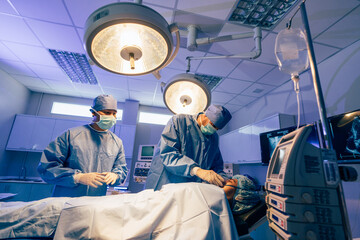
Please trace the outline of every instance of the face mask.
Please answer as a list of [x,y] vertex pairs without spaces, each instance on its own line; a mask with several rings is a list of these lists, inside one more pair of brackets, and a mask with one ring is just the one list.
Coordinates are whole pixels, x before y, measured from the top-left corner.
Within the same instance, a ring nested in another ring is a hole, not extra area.
[[100,120],[97,122],[96,123],[101,129],[106,130],[107,130],[114,126],[116,122],[116,118],[112,115],[101,115],[96,112],[100,117]]
[[216,130],[209,122],[207,125],[203,126],[201,126],[201,132],[205,135],[211,135],[215,133],[216,131]]

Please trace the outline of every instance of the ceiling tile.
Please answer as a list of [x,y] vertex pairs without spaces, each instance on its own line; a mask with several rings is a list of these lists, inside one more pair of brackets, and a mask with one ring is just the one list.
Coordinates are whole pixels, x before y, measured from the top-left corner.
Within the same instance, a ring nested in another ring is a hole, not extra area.
[[256,82],[259,83],[263,83],[269,85],[275,86],[279,86],[286,82],[290,80],[290,75],[282,72],[277,68],[279,67],[273,67],[275,68]]
[[21,17],[10,16],[6,15],[0,14],[0,29],[1,33],[0,36],[0,40],[8,41],[32,45],[41,46],[41,44],[39,41],[24,21]]
[[[314,38],[326,29],[335,23],[340,19],[346,14],[359,5],[359,1],[355,0],[337,1],[339,0],[317,0],[315,1],[307,1],[305,4],[308,20],[310,27],[310,31],[313,38]],[[274,31],[278,32],[286,28],[286,22],[287,24],[289,19],[299,7],[295,7],[274,30]],[[300,10],[295,16],[292,21],[292,27],[295,28],[299,27],[303,29],[303,27]]]
[[156,89],[157,85],[157,82],[155,81],[146,81],[140,80],[132,79],[128,81],[129,85],[129,90],[132,91],[138,91],[149,92],[153,94]]
[[0,58],[5,59],[17,61],[21,60],[15,56],[5,45],[0,42]]
[[40,78],[34,77],[25,76],[21,75],[17,75],[13,74],[12,77],[22,84],[27,87],[38,87],[46,89],[49,88],[49,85],[48,85],[42,80]]
[[61,0],[35,0],[27,1],[24,5],[24,0],[10,0],[18,12],[23,16],[37,19],[41,19],[47,21],[60,23],[65,24],[72,24],[70,19],[64,6]]
[[319,63],[323,61],[334,54],[340,50],[337,48],[335,48],[321,44],[320,44],[313,42],[313,46],[315,53],[316,62]]
[[248,96],[259,97],[263,96],[276,87],[268,85],[255,83],[252,85],[240,94]]
[[322,43],[341,48],[345,48],[359,39],[360,33],[360,5],[356,9],[349,14],[338,22],[332,26],[325,32],[319,35],[315,40]]
[[237,96],[229,102],[228,103],[228,104],[239,105],[244,106],[257,99],[256,97],[247,96],[239,95]]
[[0,12],[3,13],[17,15],[16,11],[13,9],[7,0],[0,0]]
[[143,92],[139,91],[130,91],[130,99],[134,99],[139,101],[141,105],[152,105],[153,103],[154,93]]
[[173,8],[175,7],[176,0],[168,0],[164,1],[154,0],[147,0],[143,1],[143,4],[150,4],[152,6],[156,5],[160,5],[164,7]]
[[222,81],[215,89],[215,91],[222,92],[238,94],[242,92],[243,91],[253,83],[245,81],[230,79],[231,78],[227,78],[223,80]]
[[113,96],[114,96],[115,99],[120,102],[124,102],[127,99],[129,99],[129,92],[121,89],[117,89],[105,87],[103,87],[104,92],[105,94],[109,94]]
[[[254,50],[255,44],[252,36],[251,38],[240,39],[228,41],[218,42],[213,43],[210,48],[209,51],[213,53],[224,55],[238,55],[244,53],[251,52],[253,48]],[[234,24],[225,24],[224,26],[219,33],[219,36],[224,36],[245,33],[254,31],[250,28]]]
[[[189,25],[193,25],[195,24],[199,29],[198,33],[198,37],[213,36],[217,36],[218,33],[221,29],[224,23],[222,21],[205,16],[198,15],[187,12],[181,11],[176,11],[175,13],[174,22],[181,28],[179,29],[184,29],[186,30]],[[181,3],[184,1],[180,1]],[[196,2],[198,1],[194,1],[192,2]]]
[[[205,74],[210,75],[225,77],[229,75],[237,66],[238,64],[241,60],[239,59],[205,59],[207,60],[202,60],[200,65],[197,70],[196,73],[201,73]],[[213,56],[215,55],[209,54],[206,56]]]
[[58,66],[54,59],[52,58],[50,54],[45,48],[15,43],[6,42],[5,45],[22,61],[26,63],[31,63],[44,65],[51,66]]
[[69,77],[65,74],[63,70],[58,67],[47,66],[35,64],[27,64],[28,67],[31,68],[34,73],[36,73],[37,76],[43,79],[59,80],[69,82],[71,81]]
[[[180,70],[185,71],[187,70],[187,67],[188,61],[185,59],[190,56],[195,57],[202,57],[206,54],[204,52],[196,51],[190,51],[185,48],[180,48],[178,53],[176,57],[166,68],[171,68]],[[194,60],[190,61],[190,72],[196,70],[198,67],[200,63],[200,61],[198,60]]]
[[182,1],[178,1],[177,9],[184,11],[193,13],[206,16],[210,16],[210,17],[223,20],[227,19],[230,14],[230,11],[234,5],[235,1],[233,0],[221,0],[223,1],[215,0],[180,0]]
[[26,20],[31,28],[41,41],[46,48],[61,50],[72,52],[81,53],[85,53],[82,43],[74,27],[67,26],[56,24],[34,20]]
[[66,0],[64,1],[72,19],[75,25],[75,26],[83,28],[85,27],[85,23],[88,17],[96,10],[101,7],[114,2],[116,1],[106,0],[97,1],[81,0],[75,0],[77,1],[71,0]]
[[254,82],[256,81],[270,71],[273,67],[273,66],[256,62],[244,60],[239,64],[229,76],[231,78],[245,80]]
[[0,68],[6,72],[10,74],[26,75],[27,76],[37,77],[36,74],[31,71],[31,69],[22,62],[18,61],[14,61],[8,60],[0,59]]
[[[173,16],[174,14],[173,9],[171,9],[155,6],[151,5],[153,6],[148,6],[151,8],[161,15],[161,16],[165,18],[165,20],[169,23],[167,24],[171,24],[173,20]],[[164,1],[162,2],[166,2],[168,1]],[[146,5],[146,4],[147,3],[143,4]]]
[[61,93],[63,91],[75,91],[76,89],[71,81],[59,81],[48,79],[42,79],[44,82],[58,93]]
[[211,94],[211,102],[214,102],[224,104],[228,102],[233,99],[236,95],[237,94],[233,94],[221,92],[213,91]]
[[100,85],[104,88],[108,88],[121,89],[127,91],[128,91],[128,78],[125,76],[110,73],[106,75],[100,74],[96,74],[96,77]]
[[[178,74],[185,73],[185,70],[180,70],[168,68],[165,68],[160,71],[161,78],[160,79],[160,80],[155,79],[157,78],[153,78],[149,79],[149,81],[153,80],[157,80],[159,82],[167,82],[176,75]],[[137,76],[133,78],[138,78]]]
[[229,110],[232,114],[237,111],[241,109],[243,106],[239,105],[230,104],[226,104],[224,107]]

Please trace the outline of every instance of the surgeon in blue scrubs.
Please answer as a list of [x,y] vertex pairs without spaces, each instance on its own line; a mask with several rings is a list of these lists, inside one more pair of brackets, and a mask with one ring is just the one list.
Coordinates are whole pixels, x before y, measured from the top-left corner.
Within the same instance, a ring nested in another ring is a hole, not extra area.
[[106,196],[107,185],[119,184],[124,182],[128,171],[126,166],[125,155],[122,140],[109,130],[116,122],[117,102],[113,96],[109,95],[100,95],[94,99],[93,105],[90,110],[93,116],[92,123],[70,129],[65,132],[48,145],[44,151],[37,169],[43,180],[51,184],[55,184],[53,195],[55,197]]
[[206,111],[195,115],[186,115],[182,114],[173,116],[163,130],[159,144],[152,161],[150,170],[146,181],[145,188],[148,189],[160,190],[162,186],[169,183],[202,182],[202,181],[222,187],[225,183],[223,168],[223,160],[218,146],[219,138],[216,131],[223,128],[230,120],[232,117],[230,113],[226,108],[219,105],[210,105]]

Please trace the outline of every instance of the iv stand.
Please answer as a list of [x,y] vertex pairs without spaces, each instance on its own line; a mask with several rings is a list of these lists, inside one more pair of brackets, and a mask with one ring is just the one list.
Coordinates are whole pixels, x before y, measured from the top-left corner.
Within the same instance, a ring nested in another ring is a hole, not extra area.
[[[306,11],[305,4],[304,0],[300,5],[301,14],[303,27],[304,27],[308,50],[309,59],[310,65],[313,81],[314,88],[317,100],[317,102],[320,118],[322,125],[322,131],[324,136],[326,148],[329,149],[333,149],[333,147],[330,135],[330,127],[326,117],[326,110],[323,96],[315,57],[310,30]],[[352,239],[350,226],[344,195],[343,188],[340,180],[337,191],[340,197],[340,202],[342,209],[342,214],[343,222],[345,225],[345,235],[348,240]]]

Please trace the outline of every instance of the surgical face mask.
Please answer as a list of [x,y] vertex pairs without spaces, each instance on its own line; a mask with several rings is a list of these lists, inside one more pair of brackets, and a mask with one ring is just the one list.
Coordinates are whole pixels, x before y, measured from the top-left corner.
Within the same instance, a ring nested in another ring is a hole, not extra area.
[[98,112],[94,111],[99,115],[100,119],[98,122],[95,123],[102,129],[105,130],[107,130],[114,126],[116,122],[116,118],[112,115],[100,115]]
[[201,129],[201,132],[205,135],[211,135],[215,133],[216,131],[216,130],[209,122],[208,124],[204,126],[202,125],[200,129]]

